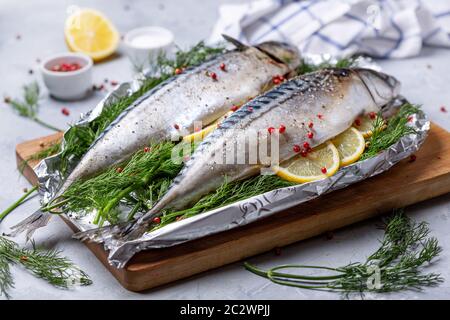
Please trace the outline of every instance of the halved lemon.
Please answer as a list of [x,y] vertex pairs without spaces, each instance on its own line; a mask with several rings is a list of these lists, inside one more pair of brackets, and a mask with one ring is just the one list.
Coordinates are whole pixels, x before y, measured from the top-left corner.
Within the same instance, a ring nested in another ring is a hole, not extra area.
[[350,127],[350,128],[340,134],[331,140],[336,147],[339,153],[340,161],[340,166],[345,166],[355,162],[360,158],[365,149],[365,140],[361,132],[354,127]]
[[66,19],[64,32],[66,41],[68,46],[72,51],[85,53],[91,57],[95,61],[99,61],[109,56],[115,52],[118,46],[120,37],[118,32],[109,19],[100,12],[96,10],[86,8],[77,10]]
[[339,158],[339,153],[336,147],[330,142],[326,142],[315,148],[304,157],[299,155],[285,163],[280,164],[280,166],[274,166],[273,169],[277,175],[283,179],[293,182],[301,183],[313,181],[325,178],[333,175],[339,168],[340,159]]
[[353,125],[363,136],[365,138],[372,136],[372,130],[373,130],[376,119],[377,116],[373,114],[367,114],[363,116],[356,119]]
[[220,123],[230,115],[234,111],[229,111],[223,116],[217,120],[212,124],[198,131],[183,137],[183,142],[200,142],[209,134],[214,130],[216,129],[219,123]]

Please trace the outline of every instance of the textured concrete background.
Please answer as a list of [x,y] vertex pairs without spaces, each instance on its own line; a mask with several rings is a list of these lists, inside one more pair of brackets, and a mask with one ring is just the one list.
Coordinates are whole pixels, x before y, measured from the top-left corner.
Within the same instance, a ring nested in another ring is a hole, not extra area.
[[[173,30],[178,45],[185,47],[208,37],[217,18],[219,4],[232,1],[191,0],[151,1],[56,1],[44,0],[26,1],[0,0],[0,87],[0,95],[19,96],[22,85],[38,78],[36,60],[50,54],[67,50],[63,39],[63,24],[68,6],[72,4],[97,8],[109,16],[122,34],[133,27],[149,25],[160,25]],[[94,285],[73,290],[58,290],[18,268],[14,268],[15,288],[11,293],[15,299],[168,299],[217,299],[222,298],[245,299],[337,299],[341,297],[336,294],[302,290],[274,285],[243,270],[242,263],[236,263],[140,294],[132,293],[122,288],[83,244],[71,239],[71,230],[59,219],[53,219],[47,228],[37,233],[35,240],[39,244],[60,249],[92,277]],[[397,61],[379,61],[384,70],[398,77],[403,82],[403,94],[415,103],[420,103],[433,121],[450,131],[450,113],[443,113],[438,109],[445,104],[450,111],[450,67],[449,63],[450,51],[436,48],[426,48],[419,57]],[[316,265],[341,266],[353,261],[361,261],[379,245],[377,239],[383,235],[375,226],[378,220],[371,220],[335,232],[333,240],[319,237],[283,248],[281,256],[268,253],[248,260],[264,267],[275,264],[300,263]],[[50,131],[16,115],[7,105],[0,101],[0,197],[0,209],[5,208],[22,194],[22,189],[30,186],[16,169],[14,150],[16,144],[26,140],[50,134]],[[444,250],[438,263],[430,267],[430,271],[442,273],[446,280],[441,286],[420,292],[411,291],[386,295],[368,295],[367,298],[386,299],[394,298],[409,299],[450,298],[450,194],[407,208],[407,212],[413,219],[429,221],[434,236],[438,238]],[[105,94],[98,92],[86,100],[74,103],[64,103],[49,99],[44,91],[39,116],[61,128],[78,119],[78,114],[92,108]],[[132,75],[131,66],[126,58],[120,55],[114,59],[94,66],[95,83],[100,83],[106,78],[119,81],[128,81]],[[4,232],[38,207],[38,198],[33,198],[0,224],[0,232]],[[68,107],[71,112],[69,118],[61,114],[61,107]],[[30,76],[29,69],[36,71]]]

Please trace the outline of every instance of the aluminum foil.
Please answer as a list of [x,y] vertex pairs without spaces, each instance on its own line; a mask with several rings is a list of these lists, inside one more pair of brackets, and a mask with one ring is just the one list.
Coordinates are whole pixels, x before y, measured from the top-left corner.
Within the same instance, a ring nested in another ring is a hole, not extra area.
[[[119,268],[124,267],[131,257],[139,251],[173,246],[196,239],[242,226],[331,192],[384,172],[401,160],[409,156],[417,150],[425,139],[429,130],[430,123],[425,114],[421,112],[414,115],[409,125],[416,129],[416,133],[403,137],[396,143],[373,158],[358,162],[340,169],[336,174],[331,177],[321,180],[290,187],[278,189],[179,221],[148,233],[138,239],[126,242],[113,239],[106,239],[104,243],[105,249],[109,250],[109,263]],[[52,198],[62,181],[61,173],[57,170],[61,155],[60,153],[43,160],[35,169],[39,180],[40,193],[44,202]],[[131,82],[122,84],[101,101],[92,111],[82,116],[75,126],[81,126],[86,125],[98,116],[104,108],[116,99],[131,94],[137,90],[141,82],[137,79]],[[82,213],[73,212],[64,216],[80,231],[85,231],[98,227],[91,223],[96,212]],[[403,104],[406,100],[399,98],[388,105],[383,112],[390,113]],[[310,61],[318,64],[324,61],[332,61],[332,57],[313,55],[305,57]],[[367,59],[361,58],[357,60],[359,66],[379,70],[380,68]],[[69,166],[76,166],[76,161],[72,160]]]

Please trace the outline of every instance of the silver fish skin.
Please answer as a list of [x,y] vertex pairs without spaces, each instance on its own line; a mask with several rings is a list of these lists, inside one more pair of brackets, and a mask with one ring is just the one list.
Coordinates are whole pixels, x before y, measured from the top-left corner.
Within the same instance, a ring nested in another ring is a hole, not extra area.
[[[240,146],[245,145],[245,160],[250,160],[248,136],[257,132],[258,149],[268,141],[268,128],[283,125],[287,128],[284,133],[279,135],[279,144],[278,153],[280,162],[289,160],[296,156],[292,146],[307,142],[314,147],[334,137],[349,128],[357,117],[368,112],[377,112],[398,94],[401,84],[393,77],[368,69],[327,69],[294,78],[257,97],[244,105],[230,116],[200,144],[161,200],[149,211],[134,222],[100,228],[76,234],[76,239],[102,242],[109,237],[121,242],[136,239],[144,234],[153,218],[161,214],[161,210],[168,208],[181,209],[188,207],[202,196],[217,189],[225,180],[232,181],[246,178],[260,173],[261,168],[271,164],[260,158],[255,161],[242,164],[224,164],[216,161],[228,152],[229,145]],[[309,131],[314,133],[313,140],[308,137]],[[308,127],[309,122],[313,122],[313,128]]]
[[[398,94],[399,82],[391,76],[366,69],[328,69],[292,79],[249,102],[223,122],[220,127],[203,141],[174,181],[171,187],[165,195],[140,221],[144,221],[156,215],[164,208],[184,209],[204,195],[217,189],[226,179],[230,182],[258,174],[262,166],[271,164],[258,156],[254,163],[249,163],[249,137],[257,131],[258,149],[269,140],[268,127],[278,128],[283,124],[287,130],[279,136],[279,148],[278,153],[280,162],[287,161],[297,154],[293,149],[294,145],[302,146],[305,141],[313,148],[332,138],[349,128],[357,117],[368,112],[377,112]],[[245,145],[245,163],[241,165],[235,152],[230,153],[230,150],[237,150],[241,145]],[[222,159],[226,153],[233,154],[230,165]],[[314,134],[312,139],[307,136],[310,131]],[[313,128],[308,127],[309,122],[313,122]]]
[[[213,122],[225,114],[233,105],[242,103],[268,89],[274,75],[286,75],[301,63],[298,51],[292,46],[282,43],[273,42],[260,44],[262,48],[246,46],[236,41],[232,40],[240,48],[225,53],[196,67],[188,69],[183,73],[163,83],[140,98],[120,115],[93,144],[75,168],[66,179],[57,196],[61,195],[74,181],[92,176],[103,169],[126,160],[136,151],[152,142],[157,142],[192,132],[195,123],[200,123],[204,126]],[[221,63],[225,63],[225,71],[220,68]],[[216,73],[216,80],[212,77],[212,73]],[[276,58],[275,53],[281,56]]]

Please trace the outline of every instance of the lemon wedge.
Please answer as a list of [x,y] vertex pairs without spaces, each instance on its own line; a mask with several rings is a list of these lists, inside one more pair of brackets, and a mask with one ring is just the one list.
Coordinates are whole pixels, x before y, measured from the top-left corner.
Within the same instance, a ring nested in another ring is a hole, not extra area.
[[330,142],[326,142],[315,148],[304,157],[300,155],[284,163],[280,164],[280,166],[274,166],[273,169],[277,175],[283,179],[293,182],[301,183],[313,181],[325,178],[333,175],[339,168],[340,161],[338,149]]
[[354,127],[350,127],[350,128],[335,137],[332,141],[336,147],[339,153],[340,161],[340,167],[345,166],[355,162],[360,158],[365,149],[365,140],[362,133]]
[[69,49],[75,52],[81,52],[87,54],[95,61],[99,61],[106,58],[115,52],[118,46],[120,37],[118,32],[110,20],[99,11],[91,9],[82,9],[77,10],[66,19],[64,32],[66,41]]
[[373,113],[369,114],[367,114],[363,116],[356,119],[353,125],[358,131],[360,131],[364,138],[368,138],[368,137],[372,136],[372,130],[373,130],[377,115]]

